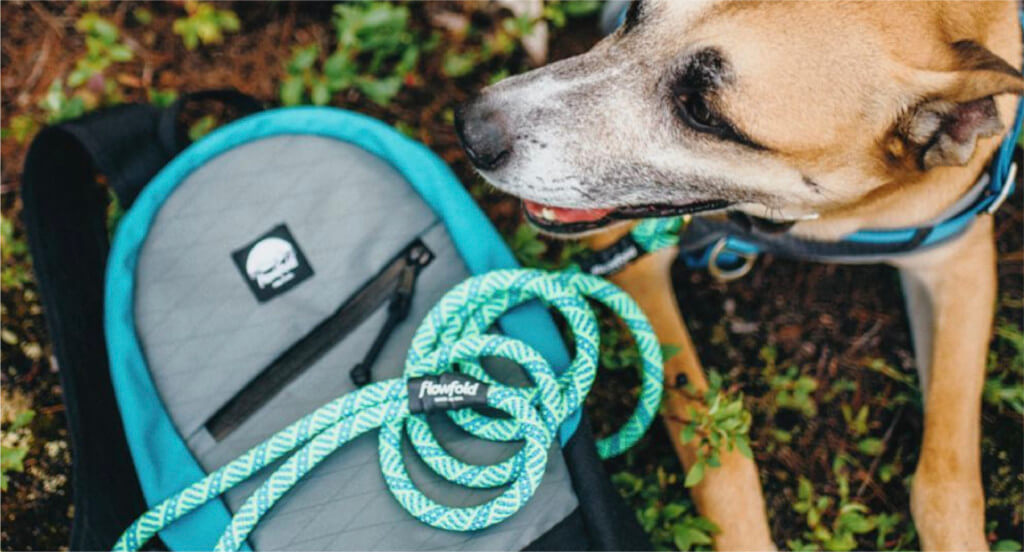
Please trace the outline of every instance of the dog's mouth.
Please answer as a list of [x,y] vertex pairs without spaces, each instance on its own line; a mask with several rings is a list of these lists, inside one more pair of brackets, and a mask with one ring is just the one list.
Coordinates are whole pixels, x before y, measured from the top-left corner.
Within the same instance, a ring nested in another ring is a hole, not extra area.
[[544,231],[556,234],[574,234],[597,229],[617,221],[645,218],[677,216],[725,209],[733,203],[726,200],[707,200],[678,205],[664,204],[650,204],[609,208],[587,209],[576,209],[550,206],[524,199],[522,201],[527,218],[530,222]]

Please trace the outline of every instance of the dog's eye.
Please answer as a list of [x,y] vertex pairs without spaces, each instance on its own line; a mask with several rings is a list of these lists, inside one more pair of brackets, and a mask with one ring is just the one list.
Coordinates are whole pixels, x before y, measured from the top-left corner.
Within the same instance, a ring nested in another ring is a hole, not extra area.
[[720,116],[719,117],[707,103],[701,94],[694,92],[681,94],[677,96],[677,105],[682,118],[691,126],[698,130],[706,132],[718,132],[728,127]]

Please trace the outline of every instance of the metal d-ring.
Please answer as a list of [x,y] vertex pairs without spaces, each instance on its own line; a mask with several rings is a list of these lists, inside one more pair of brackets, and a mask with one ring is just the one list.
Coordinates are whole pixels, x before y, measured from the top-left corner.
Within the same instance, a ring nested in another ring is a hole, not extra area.
[[735,268],[731,269],[723,269],[718,263],[719,256],[726,250],[728,238],[723,237],[714,244],[710,252],[708,263],[708,270],[710,274],[720,281],[730,281],[738,279],[746,275],[752,268],[758,256],[757,254],[751,254],[732,251],[729,252],[743,259],[742,264]]

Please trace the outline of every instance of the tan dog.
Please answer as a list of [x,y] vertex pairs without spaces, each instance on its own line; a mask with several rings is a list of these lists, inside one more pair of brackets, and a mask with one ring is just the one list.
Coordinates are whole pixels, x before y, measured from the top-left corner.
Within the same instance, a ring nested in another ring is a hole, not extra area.
[[[599,229],[612,221],[682,207],[703,211],[729,209],[792,225],[791,235],[828,241],[863,228],[909,227],[927,222],[956,202],[976,181],[1011,122],[1024,83],[1019,72],[1022,49],[1016,2],[759,2],[643,0],[632,5],[624,25],[589,52],[504,81],[488,89],[458,114],[457,127],[471,160],[492,185],[524,199],[528,217],[543,229],[560,234]],[[925,402],[925,431],[912,491],[912,512],[925,549],[977,550],[986,548],[980,464],[980,402],[995,299],[995,256],[991,217],[981,215],[963,236],[942,246],[889,261],[899,268],[905,289]],[[772,549],[755,463],[733,452],[693,490],[699,510],[723,528],[715,543],[718,549]],[[676,252],[670,249],[646,257],[614,277],[646,310],[663,342],[685,346],[666,366],[668,382],[681,372],[699,387],[707,386],[673,295],[668,270]],[[692,462],[695,452],[679,441],[679,423],[666,421],[682,463]],[[669,393],[666,407],[678,418],[685,415],[686,398]],[[606,244],[626,230],[620,226],[593,239]]]

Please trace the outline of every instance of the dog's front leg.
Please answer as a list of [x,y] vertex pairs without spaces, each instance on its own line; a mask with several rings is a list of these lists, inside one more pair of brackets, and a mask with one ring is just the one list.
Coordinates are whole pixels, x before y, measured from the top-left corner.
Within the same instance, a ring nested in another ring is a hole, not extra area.
[[[720,468],[707,470],[702,481],[690,491],[700,513],[718,525],[722,531],[713,538],[716,550],[770,550],[775,548],[770,535],[757,469],[754,461],[735,451],[722,451]],[[707,390],[707,380],[681,316],[671,281],[670,268],[677,255],[677,248],[668,248],[645,256],[610,278],[634,298],[648,317],[661,343],[673,345],[681,349],[665,362],[665,379],[667,386],[672,386],[682,375],[701,392]],[[689,468],[697,457],[694,446],[682,443],[681,435],[688,405],[692,399],[680,392],[669,390],[664,398],[663,417],[673,445],[684,466]],[[607,233],[592,241],[598,247],[611,242],[619,233]]]
[[911,508],[923,548],[927,550],[987,550],[984,532],[984,502],[980,466],[981,399],[996,296],[995,251],[991,217],[983,217],[976,222],[966,235],[950,245],[912,257],[899,263],[907,302],[924,400],[924,432],[920,458],[915,473],[911,495]]

